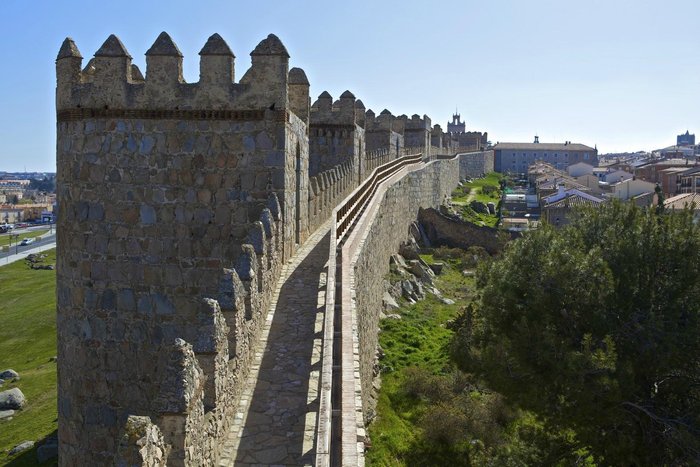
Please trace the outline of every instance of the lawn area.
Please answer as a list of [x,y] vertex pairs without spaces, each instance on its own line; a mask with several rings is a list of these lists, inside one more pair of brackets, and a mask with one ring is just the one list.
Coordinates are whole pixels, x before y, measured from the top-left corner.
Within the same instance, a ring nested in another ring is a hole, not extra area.
[[[0,390],[19,387],[27,399],[27,404],[23,410],[17,412],[12,420],[0,422],[0,465],[35,465],[35,449],[14,458],[8,457],[6,451],[25,440],[39,441],[57,429],[56,374],[56,363],[50,361],[56,352],[55,270],[31,270],[23,260],[11,264],[0,266],[0,343],[0,371],[10,368],[20,373],[20,380],[14,383],[6,383]],[[55,264],[55,250],[48,250],[44,264]]]
[[[26,238],[33,238],[44,235],[50,231],[47,229],[45,230],[41,230],[33,231],[28,233],[20,234],[17,240],[20,241]],[[0,234],[0,247],[7,245],[9,245],[10,241],[10,233]],[[13,235],[12,240],[12,245],[16,244],[15,243],[15,239]]]
[[[382,368],[382,382],[377,409],[377,417],[368,430],[373,447],[367,450],[367,466],[381,466],[426,465],[414,449],[420,430],[417,422],[428,407],[427,402],[408,396],[402,388],[417,367],[438,374],[448,374],[452,368],[446,348],[450,342],[453,332],[444,325],[454,318],[470,296],[474,279],[462,277],[458,267],[444,267],[442,274],[436,280],[435,284],[445,297],[455,300],[455,305],[445,305],[429,293],[425,300],[412,305],[403,304],[400,310],[401,320],[386,319],[381,322],[380,344],[386,356],[379,361]],[[421,255],[422,259],[432,262],[432,257]]]
[[457,188],[452,195],[453,202],[465,204],[474,199],[485,203],[492,202],[497,203],[500,199],[500,182],[503,177],[501,173],[491,172],[484,177],[475,179],[470,182],[464,182],[462,186]]

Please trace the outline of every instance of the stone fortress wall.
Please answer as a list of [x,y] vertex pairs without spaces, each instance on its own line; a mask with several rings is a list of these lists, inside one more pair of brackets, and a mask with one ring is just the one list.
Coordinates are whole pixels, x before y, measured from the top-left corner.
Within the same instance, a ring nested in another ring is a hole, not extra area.
[[[59,221],[58,268],[59,357],[64,361],[59,371],[60,456],[83,465],[108,464],[117,449],[116,441],[129,415],[151,416],[173,447],[169,459],[187,464],[193,458],[204,459],[212,444],[222,436],[246,370],[281,264],[308,235],[308,143],[306,123],[289,103],[296,92],[308,100],[308,88],[288,81],[288,52],[274,35],[262,41],[252,53],[252,67],[234,84],[234,55],[220,36],[214,34],[200,51],[201,77],[199,84],[183,83],[181,54],[169,36],[163,32],[146,54],[147,64],[145,80],[120,41],[111,35],[83,71],[80,54],[73,43],[65,41],[57,61],[58,168],[59,196],[63,214]],[[186,381],[188,386],[174,392],[168,380]],[[195,365],[194,357],[203,373],[186,377]],[[177,337],[188,343],[171,349]]]
[[[359,348],[360,383],[362,388],[362,410],[365,420],[373,418],[375,408],[372,394],[377,360],[379,317],[382,311],[382,300],[386,289],[385,278],[389,272],[390,258],[409,237],[409,227],[417,220],[422,209],[438,207],[449,196],[460,180],[477,175],[470,172],[472,164],[464,161],[475,159],[479,153],[460,154],[457,158],[433,161],[421,169],[410,172],[388,188],[379,202],[379,207],[366,230],[353,259],[354,295],[356,299],[353,312],[357,317],[357,329]],[[489,152],[480,154],[488,159]]]
[[[82,56],[71,39],[64,41],[57,58],[57,190],[62,212],[58,225],[57,270],[59,393],[59,456],[61,465],[159,464],[178,465],[214,465],[240,394],[281,267],[313,231],[327,220],[333,208],[379,165],[404,154],[404,145],[429,156],[431,150],[449,154],[450,147],[434,144],[441,137],[427,117],[398,118],[385,111],[378,118],[348,91],[334,104],[326,92],[311,106],[308,81],[302,69],[289,67],[289,54],[277,36],[269,35],[251,52],[252,66],[236,81],[234,53],[217,33],[211,36],[200,52],[200,82],[185,83],[182,73],[183,56],[167,33],[162,33],[146,54],[145,78],[117,36],[110,36],[83,69]],[[431,189],[445,191],[455,175],[437,175],[438,187],[425,180],[417,196],[426,196]]]
[[462,154],[459,159],[460,171],[462,178],[475,178],[494,171],[494,151],[492,150],[485,151],[473,152]]

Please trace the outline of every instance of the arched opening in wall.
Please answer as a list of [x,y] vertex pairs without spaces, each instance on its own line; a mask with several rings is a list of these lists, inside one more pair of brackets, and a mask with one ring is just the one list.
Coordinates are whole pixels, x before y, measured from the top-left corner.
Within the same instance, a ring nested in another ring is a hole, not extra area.
[[300,145],[298,141],[296,144],[295,161],[295,178],[296,182],[295,195],[295,243],[300,244],[301,216],[301,162]]

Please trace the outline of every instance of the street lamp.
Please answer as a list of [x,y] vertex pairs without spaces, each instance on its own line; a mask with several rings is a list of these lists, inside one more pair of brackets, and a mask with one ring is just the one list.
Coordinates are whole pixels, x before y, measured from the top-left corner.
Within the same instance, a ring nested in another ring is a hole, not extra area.
[[16,246],[16,253],[14,254],[18,254],[19,239],[18,241],[19,234],[10,234],[10,246],[12,242],[12,237],[14,237]]

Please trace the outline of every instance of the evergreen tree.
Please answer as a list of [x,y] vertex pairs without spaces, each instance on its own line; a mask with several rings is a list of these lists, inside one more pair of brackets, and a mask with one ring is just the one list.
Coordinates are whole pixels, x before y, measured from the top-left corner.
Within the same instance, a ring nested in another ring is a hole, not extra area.
[[479,301],[453,341],[453,353],[462,368],[482,376],[492,387],[517,404],[540,415],[553,431],[572,429],[583,446],[589,448],[603,465],[694,465],[700,463],[700,232],[689,211],[659,215],[655,209],[642,210],[631,204],[614,203],[598,209],[583,210],[570,226],[558,230],[545,226],[510,244],[502,256],[478,270]]

